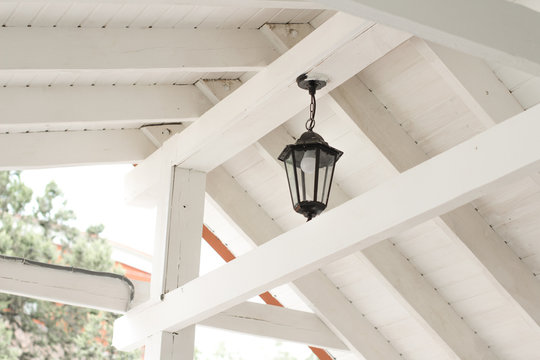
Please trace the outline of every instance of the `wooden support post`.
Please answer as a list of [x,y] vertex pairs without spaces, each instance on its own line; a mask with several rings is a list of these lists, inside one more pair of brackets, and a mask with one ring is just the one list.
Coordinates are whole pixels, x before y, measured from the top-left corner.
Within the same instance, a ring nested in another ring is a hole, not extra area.
[[[161,174],[162,187],[158,207],[152,281],[150,293],[150,302],[156,303],[162,299],[163,295],[196,278],[199,272],[201,235],[203,223],[205,188],[205,173],[170,166],[166,163],[162,165]],[[166,360],[179,359],[192,359],[194,350],[195,326],[192,325],[176,333],[162,331],[149,337],[146,344],[145,359],[151,360],[156,359]]]

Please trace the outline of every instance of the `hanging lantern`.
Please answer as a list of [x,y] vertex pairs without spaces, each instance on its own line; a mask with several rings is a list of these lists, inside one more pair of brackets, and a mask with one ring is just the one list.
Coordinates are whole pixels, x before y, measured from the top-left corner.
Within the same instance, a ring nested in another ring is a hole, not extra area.
[[278,158],[284,162],[293,206],[295,211],[303,215],[309,220],[318,215],[327,207],[334,171],[335,164],[344,152],[329,146],[319,134],[312,131],[315,125],[316,102],[315,95],[316,91],[326,85],[326,81],[307,78],[306,73],[297,78],[297,83],[300,88],[308,90],[311,97],[310,116],[306,123],[307,131],[302,134],[295,144],[287,145]]

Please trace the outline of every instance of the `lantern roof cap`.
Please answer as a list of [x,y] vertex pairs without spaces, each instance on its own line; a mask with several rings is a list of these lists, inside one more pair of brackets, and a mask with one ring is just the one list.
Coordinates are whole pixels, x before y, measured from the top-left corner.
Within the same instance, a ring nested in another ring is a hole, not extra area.
[[329,146],[327,142],[318,134],[311,130],[307,130],[309,131],[304,132],[300,137],[295,143],[295,145],[321,144],[327,146]]
[[289,156],[290,152],[294,149],[305,149],[312,146],[317,147],[323,148],[327,152],[336,154],[336,161],[342,156],[343,152],[339,150],[328,145],[328,144],[322,137],[322,136],[316,133],[311,130],[307,130],[309,131],[304,132],[300,137],[294,144],[288,145],[286,147],[278,157],[279,160],[283,161]]

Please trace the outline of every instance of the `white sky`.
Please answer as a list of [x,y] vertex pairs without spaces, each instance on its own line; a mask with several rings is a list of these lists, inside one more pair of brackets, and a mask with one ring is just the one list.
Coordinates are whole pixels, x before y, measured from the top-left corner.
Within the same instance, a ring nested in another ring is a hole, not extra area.
[[152,255],[155,218],[155,209],[129,207],[124,204],[123,197],[124,176],[134,167],[130,165],[108,165],[106,166],[92,166],[34,170],[27,170],[22,172],[22,180],[34,190],[34,195],[41,195],[49,182],[55,181],[63,192],[67,202],[67,207],[74,210],[77,217],[75,224],[79,229],[84,230],[89,226],[102,223],[106,226],[103,235],[106,238],[140,250]]
[[[153,252],[153,243],[155,219],[155,210],[151,209],[130,207],[124,204],[123,197],[124,176],[134,167],[130,165],[108,165],[106,166],[91,166],[36,170],[27,170],[22,172],[22,180],[34,190],[34,196],[42,194],[45,187],[50,181],[55,181],[64,193],[68,208],[73,210],[78,217],[74,225],[84,231],[89,225],[105,224],[104,237],[115,242],[121,243],[149,254]],[[196,344],[204,360],[215,359],[214,354],[222,342],[229,352],[240,356],[245,360],[272,360],[282,351],[286,351],[300,360],[306,359],[311,353],[305,345],[282,342],[278,347],[275,339],[260,338],[206,327],[197,327]],[[209,246],[202,245],[201,273],[207,272],[221,265],[223,261],[217,256]],[[213,219],[217,217],[216,212],[207,201],[205,219],[210,215]],[[216,219],[216,227],[223,228],[223,219]],[[243,248],[237,250],[243,252],[248,250]],[[217,233],[220,237],[228,235]]]

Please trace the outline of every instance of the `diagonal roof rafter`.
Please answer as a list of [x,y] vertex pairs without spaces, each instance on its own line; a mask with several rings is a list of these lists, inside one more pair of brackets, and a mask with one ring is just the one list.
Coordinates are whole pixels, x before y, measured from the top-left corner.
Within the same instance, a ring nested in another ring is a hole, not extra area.
[[[225,262],[229,262],[235,259],[236,257],[217,236],[212,233],[205,225],[203,228],[203,238]],[[265,303],[269,305],[283,308],[285,306],[269,292],[264,293],[259,295],[259,296]],[[321,360],[332,360],[332,358],[327,351],[319,347],[309,346],[310,350]],[[307,344],[313,344],[308,341]],[[329,347],[335,347],[335,345],[331,346]],[[326,329],[330,331],[327,327]]]
[[[537,170],[540,166],[540,146],[535,135],[540,129],[540,125],[536,120],[540,112],[540,106],[536,106],[403,173],[316,219],[284,234],[215,271],[198,278],[167,294],[162,302],[139,312],[126,314],[115,322],[114,345],[125,350],[151,333],[164,329],[171,331],[186,327],[240,302],[264,290],[295,279],[355,250],[360,250],[462,205],[481,195]],[[231,279],[232,291],[224,291],[211,298],[203,296],[206,291],[223,282],[224,278]],[[254,266],[265,269],[255,276],[248,270]],[[295,251],[309,246],[312,251],[308,252]],[[327,242],[330,231],[334,241]],[[271,265],[279,258],[279,266]]]
[[[540,323],[540,306],[537,300],[540,296],[540,286],[533,274],[525,265],[505,244],[503,239],[491,229],[489,225],[475,209],[472,205],[465,205],[436,219],[437,225],[472,259],[484,268],[492,283],[514,306],[534,328]],[[336,102],[336,109],[356,124],[382,153],[397,171],[402,172],[425,161],[430,159],[395,120],[389,111],[376,112],[371,110],[383,107],[358,77],[354,77],[330,94]],[[512,107],[507,113],[517,114],[514,104],[510,103]],[[425,46],[420,39],[414,39],[418,46]],[[484,107],[482,111],[496,113],[491,109]],[[477,100],[469,99],[469,103]],[[484,119],[490,119],[486,114]]]
[[[166,158],[172,164],[180,164],[184,167],[208,171],[216,167],[301,110],[305,105],[304,93],[297,88],[294,79],[301,73],[311,71],[326,73],[332,78],[324,92],[337,86],[409,38],[409,35],[346,15],[338,13],[294,47],[248,81],[231,95],[209,110],[196,122],[186,130],[170,139],[158,150],[137,167],[126,179],[127,195],[128,201],[144,195],[156,185],[152,175],[159,163],[159,158]],[[373,51],[368,52],[364,50],[370,45]]]
[[[439,294],[432,287],[389,241],[385,240],[361,252],[357,253],[357,257],[371,268],[373,275],[381,279],[389,291],[398,301],[422,326],[435,342],[448,352],[449,356],[487,358],[494,358],[488,347],[461,318],[454,310],[449,307],[446,300]],[[276,148],[284,145],[273,131],[260,141],[262,151],[269,153],[269,158],[273,158],[275,163],[279,153]],[[273,43],[280,42],[283,47],[292,41],[290,34],[291,25],[274,25],[272,31],[265,31],[271,38]],[[333,204],[329,204],[329,209],[350,199],[343,191],[338,184],[334,184],[332,190],[332,196],[335,200]],[[349,96],[358,96],[369,103],[377,101],[371,93],[357,89],[347,89]],[[326,96],[329,103],[336,104],[333,94],[354,80],[350,80]],[[375,122],[383,120],[377,115],[369,114],[368,118]],[[371,104],[365,106],[372,108]],[[295,141],[291,138],[289,142]]]
[[413,34],[421,38],[482,58],[502,63],[535,74],[540,74],[540,49],[537,45],[540,31],[540,13],[515,2],[504,0],[480,0],[472,2],[467,0],[456,0],[449,2],[442,0],[408,0],[404,1],[382,0],[320,0],[320,2],[336,9],[360,16]]
[[[291,284],[298,294],[327,325],[348,347],[353,353],[368,360],[381,358],[390,359],[399,359],[399,354],[363,315],[350,302],[320,270],[295,281]],[[223,167],[218,167],[209,173],[208,180],[207,192],[222,210],[249,238],[255,246],[260,246],[272,238],[284,232],[257,204],[243,189]],[[224,82],[204,82],[200,81],[196,85],[205,93],[216,101],[225,97],[227,93],[231,93],[240,85],[240,81],[227,82],[228,91],[222,86]],[[278,146],[282,141],[275,141],[276,137],[271,135],[278,131],[283,131],[283,127],[278,127],[260,140],[259,147],[265,148],[265,144],[271,143]],[[277,167],[277,155],[271,153],[272,161]]]

